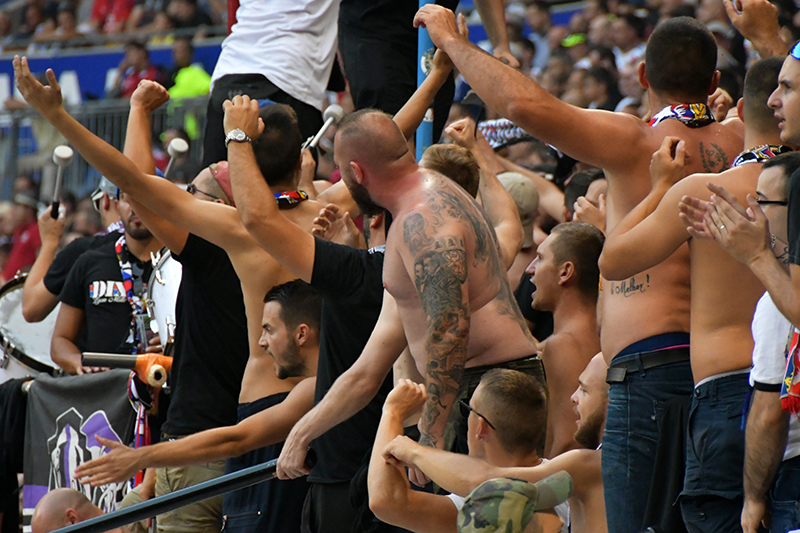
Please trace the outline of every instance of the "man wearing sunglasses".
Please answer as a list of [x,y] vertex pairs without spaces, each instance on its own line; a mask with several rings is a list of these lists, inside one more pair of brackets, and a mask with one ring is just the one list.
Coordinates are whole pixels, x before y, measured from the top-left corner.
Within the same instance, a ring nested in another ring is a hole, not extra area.
[[[126,195],[122,194],[115,202],[125,231],[101,246],[83,254],[71,269],[59,297],[62,304],[56,322],[51,345],[51,356],[54,362],[70,374],[80,374],[99,370],[82,366],[82,352],[138,353],[144,340],[144,332],[138,331],[133,315],[143,311],[144,290],[151,271],[150,254],[158,251],[162,246],[133,210]],[[79,340],[83,329],[87,332],[85,340]]]
[[[437,479],[437,483],[447,483],[441,478],[462,477],[481,469],[495,467],[499,470],[514,467],[519,471],[544,464],[537,452],[544,445],[547,411],[546,390],[536,378],[523,372],[506,369],[493,369],[484,374],[472,397],[458,402],[458,407],[467,421],[469,457],[422,446],[403,436],[403,421],[420,409],[427,395],[425,386],[401,379],[387,398],[371,455],[368,477],[370,507],[378,518],[388,523],[417,533],[456,532],[458,512],[471,489],[446,496],[412,491],[405,474],[405,466],[415,466],[405,456],[401,459],[388,452],[398,440],[408,448],[419,450],[419,454],[456,461],[472,459],[467,468],[460,469],[461,474],[454,471]],[[569,504],[563,503],[554,508],[556,515],[537,515],[541,529],[550,533],[569,530]],[[443,469],[432,469],[431,476],[441,473]],[[490,477],[504,477],[505,473]]]
[[32,323],[39,322],[45,319],[58,303],[58,297],[63,287],[70,269],[84,252],[101,246],[109,241],[115,241],[124,230],[116,209],[116,187],[105,178],[101,178],[100,183],[91,196],[93,206],[100,214],[102,223],[106,230],[105,234],[77,239],[58,252],[64,229],[64,218],[52,219],[49,207],[39,218],[39,226],[42,239],[42,248],[25,281],[23,292],[22,312],[26,321]]
[[[744,459],[744,435],[740,428],[740,420],[728,414],[741,411],[746,391],[753,346],[751,322],[755,307],[764,287],[748,268],[731,257],[717,244],[704,240],[693,240],[679,217],[679,202],[686,195],[708,200],[717,187],[723,186],[741,201],[755,193],[762,166],[774,157],[792,149],[782,144],[778,122],[766,103],[777,86],[782,62],[778,57],[759,61],[750,68],[745,79],[743,98],[737,106],[744,123],[746,149],[734,159],[731,169],[718,175],[700,174],[681,179],[684,174],[685,142],[669,136],[653,157],[650,173],[654,186],[650,194],[609,233],[600,261],[601,272],[607,280],[622,280],[632,276],[644,281],[642,272],[671,255],[686,242],[690,242],[691,288],[691,364],[695,383],[687,439],[685,480],[680,499],[683,518],[689,531],[732,531],[739,526],[743,490],[741,473]],[[626,370],[637,380],[636,361]],[[725,224],[719,223],[720,232],[725,230]]]

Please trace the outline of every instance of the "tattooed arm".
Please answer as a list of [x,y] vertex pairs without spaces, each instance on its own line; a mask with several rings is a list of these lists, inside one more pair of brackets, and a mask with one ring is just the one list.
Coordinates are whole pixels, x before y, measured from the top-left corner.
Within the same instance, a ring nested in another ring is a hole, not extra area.
[[444,447],[443,437],[447,419],[459,389],[465,361],[470,324],[469,303],[467,284],[468,270],[466,249],[462,230],[459,224],[430,225],[419,211],[407,216],[404,222],[404,239],[411,259],[405,266],[413,268],[412,277],[426,318],[427,326],[425,342],[427,398],[419,424],[421,435],[420,443],[434,447]]

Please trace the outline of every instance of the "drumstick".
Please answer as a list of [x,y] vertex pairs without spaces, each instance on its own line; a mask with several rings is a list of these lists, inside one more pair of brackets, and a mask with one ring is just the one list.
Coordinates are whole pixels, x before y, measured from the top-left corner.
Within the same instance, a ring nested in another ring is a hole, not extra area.
[[316,147],[327,129],[332,125],[338,123],[344,116],[344,111],[342,107],[336,104],[332,104],[326,108],[323,117],[325,121],[323,125],[316,135],[312,138],[311,142],[307,141],[302,147],[302,149],[310,148],[309,149]]
[[58,166],[57,175],[54,191],[51,212],[52,219],[57,219],[59,214],[60,196],[63,183],[63,179],[66,167],[71,162],[73,155],[73,150],[69,147],[65,145],[60,145],[55,148],[53,154],[53,162]]
[[189,149],[188,143],[184,139],[176,138],[169,143],[167,150],[170,159],[164,173],[164,177],[168,178],[175,159],[177,157],[185,154]]

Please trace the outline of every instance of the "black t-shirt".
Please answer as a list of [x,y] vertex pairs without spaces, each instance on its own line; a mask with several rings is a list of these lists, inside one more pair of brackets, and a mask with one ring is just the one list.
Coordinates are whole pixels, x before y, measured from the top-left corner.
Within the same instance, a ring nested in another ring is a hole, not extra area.
[[[384,40],[392,39],[402,46],[412,46],[416,51],[417,43],[417,29],[413,27],[413,19],[419,8],[419,3],[407,0],[342,0],[339,15],[339,27],[352,34],[364,37]],[[436,3],[453,10],[458,6],[458,0],[437,0]]]
[[[382,304],[383,292],[382,276],[384,256],[383,251],[367,251],[337,244],[316,238],[315,256],[311,284],[323,297],[321,320],[320,345],[315,396],[315,404],[320,401],[336,379],[358,359],[377,322]],[[311,483],[331,483],[349,481],[356,474],[366,453],[372,446],[380,419],[383,404],[393,385],[391,371],[377,394],[365,408],[349,419],[331,429],[312,443],[319,459],[308,478]]]
[[100,247],[109,242],[116,242],[122,233],[114,231],[107,234],[80,238],[75,240],[65,247],[56,255],[43,280],[45,287],[51,294],[59,295],[63,288],[70,270],[80,256],[86,251]]
[[170,376],[171,396],[170,405],[162,431],[172,436],[184,436],[215,427],[236,424],[238,399],[245,367],[249,356],[246,316],[240,281],[225,251],[199,237],[190,234],[181,254],[172,256],[183,265],[183,273],[176,304],[176,334],[173,364]]
[[553,317],[551,312],[536,310],[531,307],[532,301],[532,295],[536,288],[531,279],[530,275],[523,273],[518,288],[514,291],[514,295],[523,316],[526,319],[534,325],[530,333],[539,341],[541,341],[552,335],[554,326]]
[[789,186],[788,222],[789,260],[791,264],[800,264],[800,170],[796,170],[791,176]]
[[[124,347],[130,330],[132,310],[123,285],[121,269],[115,250],[115,243],[121,235],[116,234],[116,239],[106,241],[103,245],[82,254],[69,272],[59,298],[61,302],[84,311],[86,336],[84,345],[77,345],[83,351],[118,353],[131,353],[131,347]],[[140,277],[144,283],[148,281],[152,267],[150,262],[140,262],[129,253],[127,259],[141,268],[142,276],[136,276],[137,269],[134,269],[135,280]]]

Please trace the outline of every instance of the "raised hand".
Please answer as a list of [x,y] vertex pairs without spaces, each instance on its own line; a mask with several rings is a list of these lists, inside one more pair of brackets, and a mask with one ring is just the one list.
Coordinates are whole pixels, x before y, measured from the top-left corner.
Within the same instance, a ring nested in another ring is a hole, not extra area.
[[26,57],[15,56],[13,60],[14,74],[17,87],[27,103],[46,118],[50,114],[62,109],[62,97],[61,90],[54,73],[52,69],[47,69],[46,74],[49,86],[44,86],[34,77],[30,71]]
[[344,212],[336,204],[328,204],[320,211],[319,216],[314,219],[311,233],[316,236],[329,241],[357,248],[362,248],[366,246],[362,235],[351,219],[349,212]]
[[449,39],[456,38],[461,38],[455,15],[451,10],[435,4],[427,4],[421,7],[415,16],[414,21],[414,27],[422,27],[427,29],[433,43],[440,48],[446,48],[445,44]]
[[38,225],[40,236],[43,246],[50,245],[57,246],[63,236],[65,225],[65,218],[60,216],[56,219],[52,218],[51,213],[52,205],[47,207],[40,217],[38,219]]
[[577,222],[582,222],[590,224],[594,226],[604,233],[606,226],[606,215],[605,194],[599,195],[599,207],[597,207],[583,196],[579,197],[574,204],[574,213],[573,220]]
[[475,146],[477,142],[475,134],[476,125],[473,119],[469,117],[466,117],[452,123],[445,129],[445,134],[456,144],[469,150],[472,150]]
[[236,95],[231,100],[227,100],[223,103],[224,119],[223,125],[226,135],[231,131],[238,128],[245,132],[252,140],[259,136],[264,128],[264,124],[259,115],[259,104],[257,100],[253,99],[246,95]]
[[427,393],[425,385],[414,382],[408,379],[400,379],[387,397],[383,407],[384,412],[389,412],[398,417],[404,420],[421,408],[427,398]]
[[131,107],[138,106],[146,110],[149,115],[170,99],[168,91],[160,84],[154,81],[148,80],[141,80],[136,89],[133,93],[130,100]]
[[[453,64],[448,55],[441,49],[437,49],[432,60],[432,65],[434,69],[450,71],[453,67]],[[461,12],[457,16],[457,24],[459,32],[464,38],[468,38],[469,32],[465,17]]]

